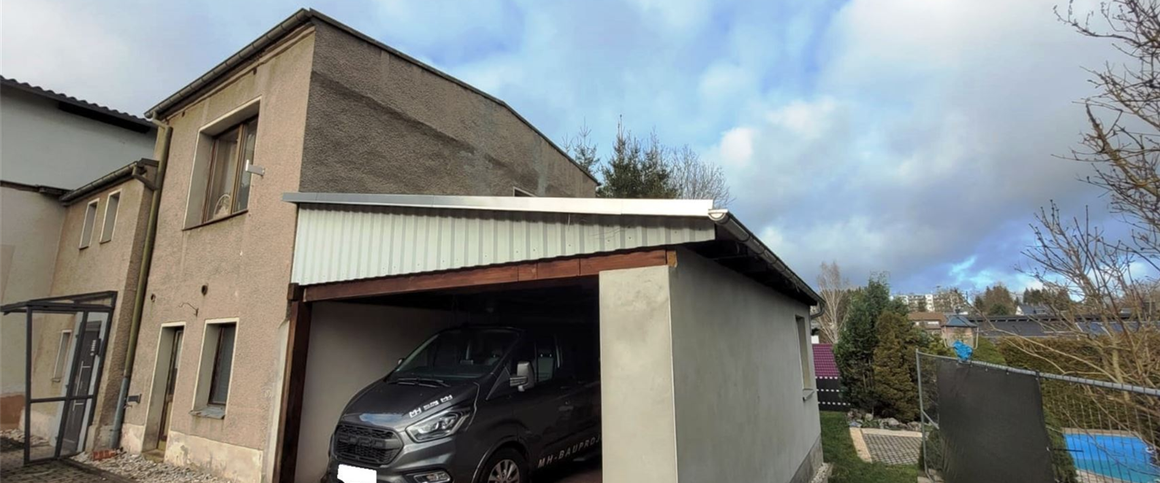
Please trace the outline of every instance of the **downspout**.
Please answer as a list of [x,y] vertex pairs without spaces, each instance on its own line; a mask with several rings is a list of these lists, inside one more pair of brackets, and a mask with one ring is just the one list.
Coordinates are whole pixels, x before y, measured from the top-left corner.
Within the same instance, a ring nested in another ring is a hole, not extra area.
[[147,281],[150,273],[162,192],[168,160],[172,130],[169,126],[158,123],[158,129],[163,131],[159,136],[159,164],[156,175],[156,185],[153,191],[142,255],[137,281],[128,342],[126,352],[124,370],[119,392],[113,424],[112,448],[116,449],[120,448],[122,431],[129,388],[135,360],[136,348],[139,334],[147,288]]

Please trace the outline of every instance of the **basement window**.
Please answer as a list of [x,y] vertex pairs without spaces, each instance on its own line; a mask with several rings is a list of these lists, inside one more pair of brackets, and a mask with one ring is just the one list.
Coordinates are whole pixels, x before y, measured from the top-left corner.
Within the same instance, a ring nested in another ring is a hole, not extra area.
[[94,228],[98,205],[98,200],[92,200],[86,207],[82,229],[81,238],[79,245],[80,250],[86,248],[90,245]]

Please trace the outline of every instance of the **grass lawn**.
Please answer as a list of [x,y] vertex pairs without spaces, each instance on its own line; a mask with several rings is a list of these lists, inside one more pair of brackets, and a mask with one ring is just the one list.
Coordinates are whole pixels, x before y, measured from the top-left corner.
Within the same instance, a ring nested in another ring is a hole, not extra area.
[[866,463],[857,457],[849,432],[848,424],[844,413],[822,411],[821,416],[821,426],[824,460],[832,465],[830,483],[916,483],[918,470],[915,466],[890,466],[880,463]]

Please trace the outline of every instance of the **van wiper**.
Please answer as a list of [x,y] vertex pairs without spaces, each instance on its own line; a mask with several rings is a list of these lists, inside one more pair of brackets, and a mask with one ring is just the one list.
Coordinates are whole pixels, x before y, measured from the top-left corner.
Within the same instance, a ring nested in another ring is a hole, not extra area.
[[428,387],[451,387],[446,383],[439,379],[432,378],[412,377],[401,377],[392,382],[402,385],[418,385]]

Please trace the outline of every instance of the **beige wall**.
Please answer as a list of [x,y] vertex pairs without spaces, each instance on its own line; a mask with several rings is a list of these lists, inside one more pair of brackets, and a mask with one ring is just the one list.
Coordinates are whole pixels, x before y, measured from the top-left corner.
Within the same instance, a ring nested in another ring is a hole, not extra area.
[[[0,305],[45,297],[50,294],[58,247],[55,242],[60,236],[66,210],[55,198],[35,192],[6,187],[0,187]],[[25,328],[24,313],[4,315],[0,328],[0,397],[24,393]],[[22,399],[8,400],[2,404],[23,404]],[[3,413],[10,415],[10,410]]]
[[734,481],[808,482],[821,463],[820,432],[816,395],[804,399],[797,330],[794,316],[808,316],[808,307],[687,251],[680,251],[677,265],[601,272],[600,277],[603,438],[603,476],[606,483]]
[[[97,431],[90,431],[90,448],[106,448],[111,441],[111,427],[122,376],[133,302],[135,295],[149,208],[152,192],[137,180],[130,179],[90,195],[69,206],[61,235],[51,295],[60,296],[105,291],[117,291],[117,298],[108,335],[103,369],[93,421]],[[111,241],[100,242],[107,212],[109,195],[120,192],[120,196]],[[90,245],[82,250],[79,246],[87,205],[95,199],[98,203]]]
[[319,23],[311,85],[301,192],[332,192],[511,196],[515,186],[540,196],[593,197],[596,183],[535,131],[500,104],[466,88],[328,24]]
[[[215,473],[254,482],[269,471],[268,443],[279,405],[287,298],[296,211],[294,205],[280,201],[283,193],[297,191],[314,36],[308,28],[291,35],[254,62],[241,69],[221,85],[164,119],[173,128],[166,184],[162,195],[155,247],[130,395],[142,395],[142,403],[128,408],[126,436],[139,443],[143,433],[157,428],[145,427],[160,328],[162,323],[185,322],[185,333],[171,417],[171,431],[181,434],[180,444],[169,444],[167,460],[203,467]],[[265,168],[265,177],[254,176],[247,213],[185,230],[186,209],[190,191],[205,188],[191,185],[199,129],[259,97],[260,109],[254,164]],[[237,333],[230,390],[223,420],[191,415],[207,319],[237,318]]]
[[353,395],[394,368],[396,362],[437,331],[452,326],[452,313],[446,312],[348,303],[318,303],[313,306],[309,353],[307,364],[296,473],[296,481],[300,483],[317,483],[324,474],[328,461],[329,442],[342,410]]

